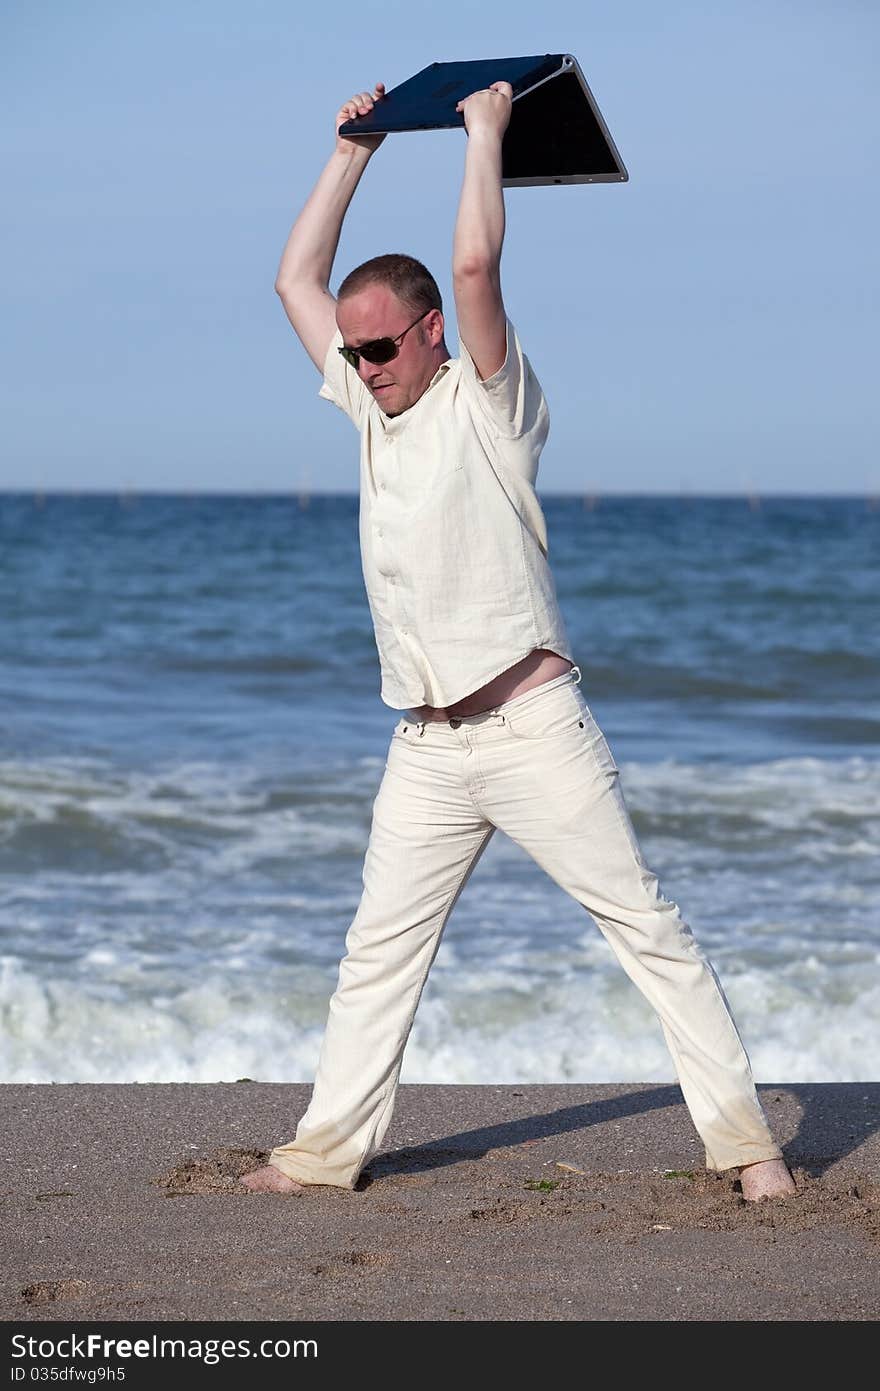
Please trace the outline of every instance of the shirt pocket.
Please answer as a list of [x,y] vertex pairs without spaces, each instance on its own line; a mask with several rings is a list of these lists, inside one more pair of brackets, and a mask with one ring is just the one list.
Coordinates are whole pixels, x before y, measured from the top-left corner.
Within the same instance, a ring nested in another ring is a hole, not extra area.
[[446,420],[435,414],[423,420],[413,420],[393,447],[402,452],[401,464],[405,456],[406,465],[402,480],[411,503],[417,506],[431,499],[443,483],[463,473],[468,452],[473,445],[450,410]]

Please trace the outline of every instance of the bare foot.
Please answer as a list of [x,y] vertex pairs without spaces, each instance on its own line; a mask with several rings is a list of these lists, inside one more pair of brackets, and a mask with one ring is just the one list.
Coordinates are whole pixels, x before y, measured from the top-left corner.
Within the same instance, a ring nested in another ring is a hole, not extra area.
[[757,1201],[765,1197],[782,1197],[791,1195],[797,1191],[795,1183],[787,1166],[782,1158],[753,1163],[740,1169],[740,1181],[743,1197],[747,1201]]
[[258,1192],[272,1192],[284,1194],[290,1194],[301,1193],[305,1191],[305,1186],[289,1178],[272,1165],[265,1165],[240,1177],[239,1182],[251,1191]]

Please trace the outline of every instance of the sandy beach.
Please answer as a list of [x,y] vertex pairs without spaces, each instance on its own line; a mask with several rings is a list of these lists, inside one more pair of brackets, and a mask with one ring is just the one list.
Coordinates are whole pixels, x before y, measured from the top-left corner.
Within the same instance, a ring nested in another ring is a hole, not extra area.
[[309,1098],[309,1086],[242,1082],[226,1084],[6,1085],[0,1089],[5,1150],[2,1190],[2,1308],[5,1321],[306,1320],[871,1320],[880,1315],[880,1083],[762,1085],[758,1090],[798,1181],[793,1199],[744,1204],[732,1175],[710,1175],[677,1087],[662,1085],[403,1086],[385,1148],[352,1191],[316,1187],[299,1197],[251,1194],[236,1181],[273,1144],[288,1136]]

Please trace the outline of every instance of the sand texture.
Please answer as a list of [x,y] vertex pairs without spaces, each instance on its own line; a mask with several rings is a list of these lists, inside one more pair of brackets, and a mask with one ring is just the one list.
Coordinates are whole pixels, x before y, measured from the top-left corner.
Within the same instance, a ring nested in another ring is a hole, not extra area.
[[383,1153],[372,1161],[355,1191],[315,1186],[299,1197],[249,1193],[237,1178],[291,1136],[311,1087],[243,1081],[228,1084],[6,1085],[0,1087],[5,1154],[0,1189],[0,1315],[6,1321],[154,1320],[874,1320],[880,1311],[880,1083],[761,1085],[760,1096],[798,1182],[797,1196],[744,1204],[733,1175],[711,1175],[677,1087],[662,1085],[403,1086]]

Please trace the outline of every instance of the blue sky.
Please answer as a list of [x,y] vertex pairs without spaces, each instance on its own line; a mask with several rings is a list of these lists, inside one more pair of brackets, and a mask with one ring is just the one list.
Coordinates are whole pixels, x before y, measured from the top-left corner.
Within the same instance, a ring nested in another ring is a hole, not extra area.
[[[272,285],[288,230],[332,148],[334,113],[346,96],[380,78],[392,87],[432,61],[568,51],[578,58],[630,173],[628,184],[509,189],[503,279],[505,301],[549,399],[552,424],[540,479],[543,492],[880,492],[878,442],[878,9],[870,0],[728,0],[616,0],[483,0],[482,4],[322,6],[272,0],[156,0],[148,6],[124,0],[7,0],[0,14],[0,163],[5,209],[0,229],[0,488],[251,491],[356,490],[358,438],[341,413],[317,397],[319,378],[288,324]],[[446,131],[389,137],[368,169],[346,221],[331,287],[356,263],[383,250],[408,250],[432,267],[451,312],[448,260],[466,136]]]

